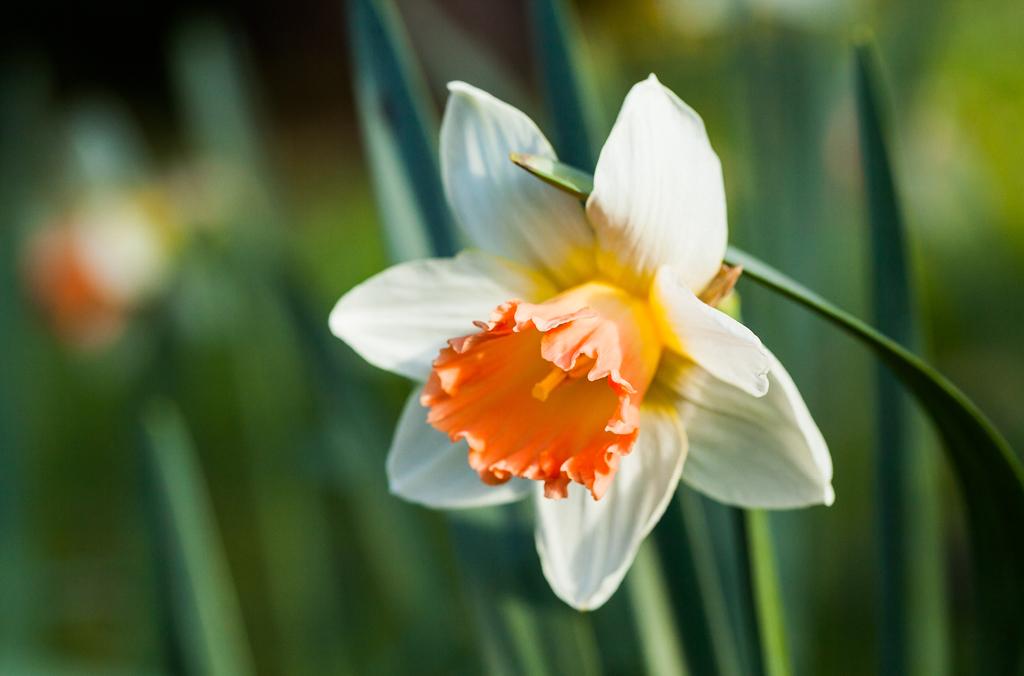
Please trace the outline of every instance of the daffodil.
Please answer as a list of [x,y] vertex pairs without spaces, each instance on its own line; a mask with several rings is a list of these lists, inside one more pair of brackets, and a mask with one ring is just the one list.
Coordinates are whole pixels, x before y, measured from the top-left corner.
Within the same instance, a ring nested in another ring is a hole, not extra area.
[[330,316],[330,329],[370,363],[423,383],[409,398],[398,424],[386,466],[392,492],[429,507],[452,509],[501,504],[530,497],[535,501],[537,547],[545,576],[558,596],[577,609],[600,607],[618,587],[642,542],[664,512],[680,480],[725,504],[756,508],[788,508],[833,502],[831,459],[826,445],[791,377],[748,328],[713,306],[730,291],[739,271],[722,265],[728,237],[722,170],[700,117],[653,76],[632,87],[598,159],[593,191],[585,203],[530,176],[510,161],[510,152],[556,158],[550,143],[524,113],[465,82],[451,83],[439,144],[447,200],[472,248],[452,258],[405,262],[374,276],[342,297]]
[[111,190],[82,194],[75,206],[31,231],[24,250],[24,271],[34,299],[59,336],[73,346],[86,350],[107,347],[122,334],[131,315],[161,290],[173,259],[176,232],[174,215],[164,192],[156,188],[134,193]]

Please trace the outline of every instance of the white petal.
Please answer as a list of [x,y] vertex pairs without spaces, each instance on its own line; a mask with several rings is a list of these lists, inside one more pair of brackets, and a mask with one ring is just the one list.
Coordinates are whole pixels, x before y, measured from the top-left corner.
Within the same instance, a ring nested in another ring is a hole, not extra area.
[[484,483],[468,463],[468,448],[465,440],[453,444],[447,436],[426,423],[427,410],[419,404],[419,398],[422,388],[417,388],[407,400],[397,427],[386,464],[389,485],[391,492],[406,500],[434,508],[453,509],[488,506],[509,503],[523,498],[533,489],[532,482],[515,478],[499,486],[491,486]]
[[474,321],[487,319],[497,306],[510,299],[543,300],[556,292],[546,279],[517,265],[480,252],[465,252],[452,259],[431,259],[398,264],[378,274],[352,289],[339,300],[330,315],[329,324],[332,332],[373,365],[418,380],[425,380],[430,373],[431,364],[448,339],[475,332]]
[[569,496],[563,500],[544,499],[542,488],[538,489],[536,542],[544,573],[553,590],[563,601],[580,610],[600,608],[618,587],[629,568],[641,543],[664,513],[678,483],[686,452],[686,438],[677,413],[672,408],[645,403],[641,411],[640,433],[633,451],[624,457],[608,491],[599,501],[595,501],[583,487],[574,483],[569,485]]
[[670,349],[688,357],[718,379],[735,386],[754,396],[763,396],[768,390],[769,355],[759,339],[747,327],[720,311],[705,304],[680,280],[676,270],[667,266],[659,270],[651,289],[650,301],[662,338]]
[[832,503],[835,495],[831,485],[832,464],[827,445],[790,376],[770,352],[770,388],[764,397],[756,398],[710,376],[699,367],[677,356],[666,354],[659,369],[658,379],[682,396],[681,410],[689,441],[689,454],[682,479],[698,490],[723,503],[752,508],[789,508]]
[[441,129],[441,163],[445,189],[456,218],[477,247],[546,271],[563,286],[578,282],[594,270],[593,234],[578,200],[540,181],[512,163],[509,153],[518,152],[556,158],[550,144],[530,118],[517,109],[476,88],[461,82],[452,82]]
[[587,214],[597,234],[599,267],[613,278],[642,292],[659,267],[669,263],[681,270],[686,285],[699,294],[717,272],[725,252],[727,240],[726,204],[720,162],[710,144],[701,117],[652,76],[634,86],[626,97],[614,127],[601,152],[595,174],[594,189],[587,202]]

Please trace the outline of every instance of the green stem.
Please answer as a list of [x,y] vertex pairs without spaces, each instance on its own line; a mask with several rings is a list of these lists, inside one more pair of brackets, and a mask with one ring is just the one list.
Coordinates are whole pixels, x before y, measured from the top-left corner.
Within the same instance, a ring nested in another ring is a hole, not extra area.
[[648,672],[654,674],[677,674],[681,676],[688,673],[680,639],[680,633],[672,613],[672,608],[659,558],[652,542],[647,542],[640,549],[626,580],[632,603]]
[[763,673],[767,676],[787,676],[792,672],[786,637],[783,607],[778,581],[773,543],[768,514],[759,510],[747,510],[744,515],[746,543],[749,557],[749,571],[762,659]]

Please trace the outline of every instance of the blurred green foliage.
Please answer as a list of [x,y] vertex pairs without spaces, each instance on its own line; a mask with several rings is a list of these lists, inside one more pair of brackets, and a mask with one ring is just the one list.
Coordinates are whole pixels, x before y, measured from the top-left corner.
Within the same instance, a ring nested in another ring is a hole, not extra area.
[[[517,520],[505,540],[485,523],[458,523],[388,495],[382,461],[407,385],[364,364],[326,333],[326,313],[342,292],[386,265],[396,248],[384,235],[353,110],[346,110],[329,133],[298,118],[278,117],[243,33],[230,20],[174,26],[166,35],[174,105],[158,137],[130,116],[133,91],[106,91],[97,99],[57,100],[45,54],[5,59],[0,74],[0,564],[0,673],[163,673],[189,670],[185,638],[173,630],[175,589],[152,510],[158,506],[140,419],[152,396],[171,398],[180,410],[228,565],[222,581],[238,600],[245,635],[259,673],[536,673],[544,659],[508,647],[534,643],[566,673],[580,654],[600,654],[587,672],[631,673],[678,658],[646,643],[633,594],[650,594],[650,585],[626,585],[604,610],[581,618],[567,612],[538,581],[535,555]],[[924,351],[988,412],[1015,448],[1024,448],[1022,318],[1019,308],[1024,271],[1023,135],[1024,79],[1019,2],[998,0],[982,9],[960,3],[753,0],[743,3],[649,0],[575,3],[590,79],[583,87],[598,103],[590,121],[594,137],[603,138],[628,86],[652,71],[702,114],[725,169],[733,240],[860,316],[868,316],[869,265],[849,41],[863,23],[875,29],[893,108],[890,154],[903,203]],[[744,316],[793,372],[833,451],[837,499],[834,507],[771,515],[766,524],[775,546],[794,673],[875,673],[880,659],[876,633],[880,609],[872,419],[874,394],[869,358],[852,341],[748,284],[743,287]],[[96,194],[132,195],[156,190],[173,204],[165,243],[171,269],[159,293],[125,309],[123,328],[103,344],[83,345],[53,328],[54,307],[33,290],[32,241]],[[507,98],[557,134],[542,100],[549,85],[532,70],[529,23],[535,3],[503,3],[475,10],[467,2],[396,2],[437,115],[447,79],[465,79]],[[941,479],[939,547],[949,605],[951,653],[962,657],[971,619],[961,510],[945,476]],[[480,607],[500,607],[506,635],[480,624]],[[696,553],[696,580],[708,580],[710,555]],[[671,514],[657,531],[660,542],[681,528]],[[534,571],[530,589],[515,586],[523,571]],[[322,88],[353,87],[322,76]],[[675,569],[660,571],[671,589]],[[693,514],[693,494],[679,500]],[[934,452],[926,435],[913,442]],[[572,648],[551,638],[572,635]]]

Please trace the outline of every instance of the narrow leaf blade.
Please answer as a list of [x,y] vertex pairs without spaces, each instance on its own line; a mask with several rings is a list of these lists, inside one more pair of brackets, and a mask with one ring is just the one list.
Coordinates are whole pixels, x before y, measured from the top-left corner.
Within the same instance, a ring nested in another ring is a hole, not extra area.
[[438,168],[429,100],[425,83],[413,65],[410,46],[392,6],[375,0],[350,0],[348,4],[357,103],[366,146],[374,175],[378,201],[394,259],[404,260],[432,255],[453,255],[458,248]]
[[156,485],[157,521],[168,556],[172,582],[173,615],[182,653],[193,673],[206,673],[215,676],[236,676],[255,673],[237,599],[210,501],[191,441],[179,413],[168,403],[155,403],[146,411],[143,423],[149,462]]
[[[937,480],[936,457],[923,447],[904,395],[895,377],[879,364],[876,383],[876,477],[881,616],[879,627],[881,672],[885,674],[942,674],[949,657],[945,632],[940,531],[941,526]],[[863,177],[866,194],[872,268],[871,293],[874,322],[880,331],[908,348],[915,345],[915,314],[910,278],[907,268],[906,231],[885,136],[876,56],[870,42],[864,42],[855,49],[855,74]]]
[[555,147],[562,158],[570,164],[592,170],[596,160],[594,139],[591,131],[593,126],[593,107],[589,105],[586,85],[583,80],[585,69],[578,67],[580,42],[572,14],[566,9],[564,0],[532,0],[530,16],[533,32],[534,51],[538,60],[545,101],[551,114]]
[[966,508],[972,546],[974,587],[977,600],[975,659],[980,673],[1013,673],[1024,656],[1024,580],[1019,573],[1024,567],[1024,546],[1019,536],[1019,524],[1024,523],[1024,470],[1014,452],[988,419],[966,395],[932,367],[897,343],[756,258],[733,247],[726,256],[727,263],[744,266],[745,276],[815,312],[862,342],[882,360],[925,409],[943,439],[947,457],[954,470]]
[[40,570],[33,563],[31,513],[26,467],[34,455],[27,433],[24,401],[31,397],[30,382],[36,378],[34,360],[25,358],[33,337],[28,330],[28,311],[21,293],[19,257],[24,228],[19,224],[31,222],[30,216],[34,186],[47,183],[45,172],[52,133],[47,121],[48,81],[37,65],[25,67],[0,69],[0,94],[6,103],[0,110],[0,307],[0,373],[4,374],[0,387],[0,534],[0,606],[5,610],[0,617],[0,652],[10,663],[17,659],[32,660],[40,653]]
[[593,189],[593,177],[588,173],[567,164],[545,157],[522,153],[511,153],[510,160],[514,163],[548,184],[565,192],[581,200],[585,200]]

